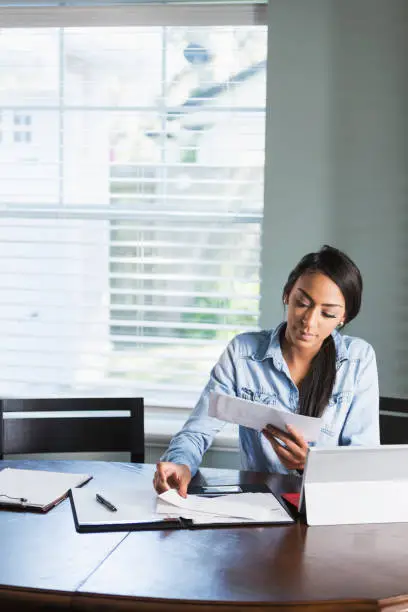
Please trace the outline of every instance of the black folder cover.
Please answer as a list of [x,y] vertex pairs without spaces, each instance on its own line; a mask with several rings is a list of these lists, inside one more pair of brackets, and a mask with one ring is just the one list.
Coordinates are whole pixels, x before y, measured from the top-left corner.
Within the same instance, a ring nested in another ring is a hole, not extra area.
[[[135,521],[116,521],[115,512],[106,512],[106,523],[102,521],[98,520],[88,522],[80,521],[75,502],[75,497],[71,489],[69,495],[76,531],[80,533],[110,532],[119,531],[161,530],[172,529],[191,529],[246,526],[272,525],[277,523],[271,522],[256,522],[252,520],[243,519],[238,522],[230,522],[204,523],[194,524],[193,520],[181,517],[163,518],[149,518],[146,513],[146,519],[135,518]],[[214,486],[203,486],[205,487],[191,486],[188,491],[190,494],[214,496]],[[265,484],[259,485],[238,485],[242,492],[253,492],[272,493]],[[218,495],[225,495],[227,490],[227,485],[218,485]],[[294,522],[289,514],[287,523]],[[279,524],[285,524],[280,521]]]

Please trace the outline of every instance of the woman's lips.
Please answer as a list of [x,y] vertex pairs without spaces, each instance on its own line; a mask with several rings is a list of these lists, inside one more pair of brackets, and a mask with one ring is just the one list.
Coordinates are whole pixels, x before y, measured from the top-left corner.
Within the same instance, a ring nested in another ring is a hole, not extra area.
[[299,333],[301,338],[307,340],[313,339],[315,336],[315,334],[314,334],[300,330],[300,332]]

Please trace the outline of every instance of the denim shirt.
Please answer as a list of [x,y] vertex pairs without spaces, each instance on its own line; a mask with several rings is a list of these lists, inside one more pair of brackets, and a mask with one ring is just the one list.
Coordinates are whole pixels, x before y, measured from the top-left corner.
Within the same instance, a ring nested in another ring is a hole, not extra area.
[[[211,444],[214,437],[226,423],[208,415],[209,394],[213,391],[271,405],[286,412],[297,412],[300,392],[292,380],[281,350],[279,335],[284,322],[275,329],[238,334],[228,345],[211,372],[209,380],[195,408],[180,432],[174,436],[161,460],[188,465],[193,476],[197,470],[204,454]],[[344,335],[334,331],[332,335],[336,351],[336,378],[331,398],[322,415],[322,425],[316,445],[327,447],[342,445],[361,445],[374,446],[379,444],[379,404],[378,377],[374,349],[362,339]],[[270,443],[262,433],[250,428],[239,426],[239,438],[242,469],[266,472],[290,473],[280,462]]]

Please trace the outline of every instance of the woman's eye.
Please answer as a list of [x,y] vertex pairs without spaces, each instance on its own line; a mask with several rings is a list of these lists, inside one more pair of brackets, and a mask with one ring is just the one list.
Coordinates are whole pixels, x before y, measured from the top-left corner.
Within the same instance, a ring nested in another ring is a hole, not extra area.
[[335,319],[336,317],[336,315],[334,314],[332,314],[324,312],[321,314],[326,318]]
[[306,308],[309,307],[309,304],[302,302],[298,300],[297,302],[297,306],[300,307]]

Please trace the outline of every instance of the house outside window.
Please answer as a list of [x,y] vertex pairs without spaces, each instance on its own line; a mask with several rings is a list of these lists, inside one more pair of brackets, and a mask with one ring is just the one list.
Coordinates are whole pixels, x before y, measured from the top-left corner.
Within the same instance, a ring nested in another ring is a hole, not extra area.
[[14,129],[14,133],[13,135],[15,143],[30,143],[32,138],[31,127],[32,120],[31,115],[27,114],[23,114],[15,111],[13,119]]

